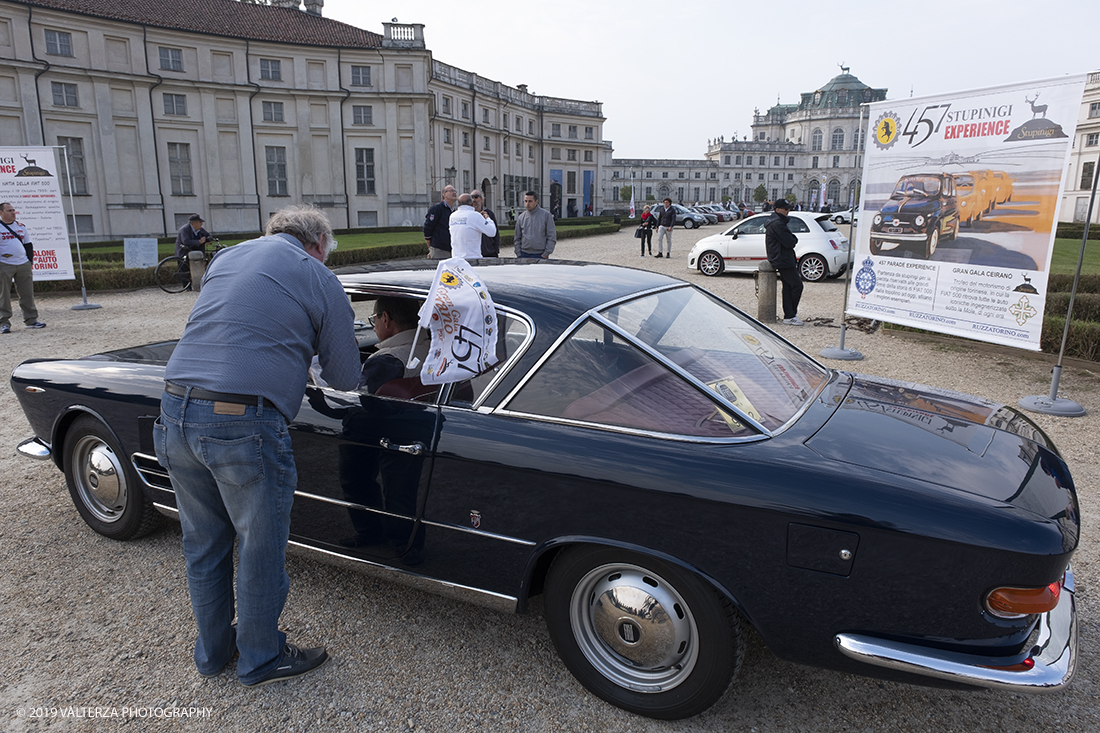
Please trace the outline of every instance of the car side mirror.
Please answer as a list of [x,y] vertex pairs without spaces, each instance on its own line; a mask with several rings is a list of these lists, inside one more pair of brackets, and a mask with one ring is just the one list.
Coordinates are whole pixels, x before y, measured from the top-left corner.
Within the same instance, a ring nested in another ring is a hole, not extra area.
[[731,236],[732,239],[737,239],[738,237],[738,232],[736,231],[734,231]]

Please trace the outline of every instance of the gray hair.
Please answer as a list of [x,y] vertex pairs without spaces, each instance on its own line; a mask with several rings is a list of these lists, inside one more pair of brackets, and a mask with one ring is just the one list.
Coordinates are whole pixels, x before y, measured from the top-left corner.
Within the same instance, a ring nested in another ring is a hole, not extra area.
[[296,238],[306,247],[316,244],[321,250],[325,259],[336,246],[336,241],[328,217],[318,208],[311,205],[292,205],[279,210],[272,214],[267,224],[265,233],[270,236],[279,233],[286,233]]
[[462,193],[464,194],[459,195],[457,201],[458,205],[472,205],[472,199],[471,195],[467,193]]

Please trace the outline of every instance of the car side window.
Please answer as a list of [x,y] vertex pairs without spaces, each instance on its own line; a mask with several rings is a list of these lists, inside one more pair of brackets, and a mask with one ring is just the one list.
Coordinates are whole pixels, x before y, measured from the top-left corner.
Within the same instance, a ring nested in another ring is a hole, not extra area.
[[809,232],[809,229],[804,220],[793,216],[789,218],[788,227],[791,232],[796,234]]
[[739,235],[756,234],[763,234],[765,225],[769,217],[760,217],[745,221],[736,228]]
[[516,354],[528,338],[531,330],[525,321],[503,312],[497,310],[497,340],[496,345],[498,361],[492,368],[474,377],[456,383],[447,404],[458,406],[469,406],[476,403],[493,381],[497,374],[505,368],[512,356]]
[[593,321],[588,321],[558,348],[506,406],[509,411],[652,432],[711,438],[726,438],[749,435],[754,432],[684,379],[610,330]]

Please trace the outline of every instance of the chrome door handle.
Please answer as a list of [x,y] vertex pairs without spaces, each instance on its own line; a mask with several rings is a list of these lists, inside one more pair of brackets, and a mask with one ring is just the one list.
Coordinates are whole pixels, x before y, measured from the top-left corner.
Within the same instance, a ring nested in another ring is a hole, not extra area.
[[400,445],[392,443],[388,438],[382,438],[379,442],[380,446],[388,450],[394,450],[415,456],[421,455],[425,450],[425,446],[421,443],[417,442],[409,445]]

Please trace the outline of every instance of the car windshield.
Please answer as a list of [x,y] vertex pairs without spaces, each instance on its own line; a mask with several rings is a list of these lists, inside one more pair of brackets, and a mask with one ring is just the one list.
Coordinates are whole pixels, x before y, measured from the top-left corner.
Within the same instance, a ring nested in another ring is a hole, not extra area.
[[939,178],[935,176],[909,176],[901,179],[898,183],[892,196],[894,198],[901,198],[913,196],[922,197],[933,196],[939,194],[941,187],[941,182]]
[[703,292],[689,286],[635,299],[601,311],[602,315],[635,338],[660,353],[769,430],[777,429],[792,419],[823,385],[827,374],[825,369],[776,336],[726,304]]

